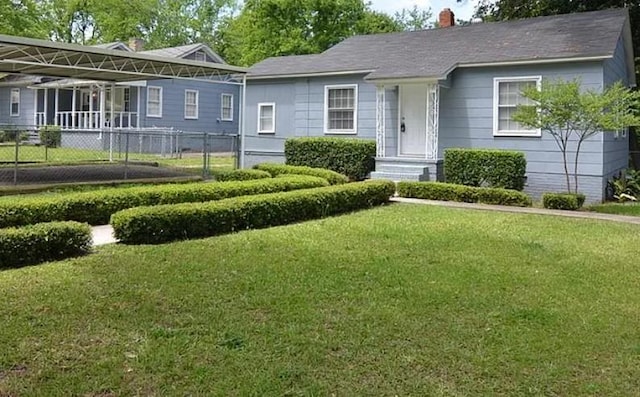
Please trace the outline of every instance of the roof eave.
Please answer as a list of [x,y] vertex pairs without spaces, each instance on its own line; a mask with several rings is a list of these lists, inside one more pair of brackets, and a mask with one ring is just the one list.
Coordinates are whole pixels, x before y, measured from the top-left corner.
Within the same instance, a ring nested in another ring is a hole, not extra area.
[[264,80],[277,79],[296,78],[313,77],[336,76],[348,75],[367,74],[373,72],[373,70],[367,70],[338,71],[321,72],[303,73],[280,74],[278,75],[275,74],[267,75],[255,75],[247,74],[247,80]]

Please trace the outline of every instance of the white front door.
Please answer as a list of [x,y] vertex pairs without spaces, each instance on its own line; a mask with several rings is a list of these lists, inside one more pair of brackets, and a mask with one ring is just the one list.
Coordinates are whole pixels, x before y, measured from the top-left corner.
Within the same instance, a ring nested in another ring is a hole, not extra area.
[[399,155],[423,158],[425,157],[426,143],[426,127],[427,97],[427,86],[415,84],[413,85],[402,85],[399,89],[400,98],[399,115],[400,124],[399,129]]

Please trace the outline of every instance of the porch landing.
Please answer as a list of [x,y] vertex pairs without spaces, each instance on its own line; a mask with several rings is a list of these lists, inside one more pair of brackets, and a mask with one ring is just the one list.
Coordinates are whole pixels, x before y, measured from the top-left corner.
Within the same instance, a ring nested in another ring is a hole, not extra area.
[[371,179],[388,179],[396,182],[401,181],[435,181],[442,180],[443,171],[442,166],[442,160],[431,160],[402,157],[384,157],[375,159],[375,171],[371,173]]

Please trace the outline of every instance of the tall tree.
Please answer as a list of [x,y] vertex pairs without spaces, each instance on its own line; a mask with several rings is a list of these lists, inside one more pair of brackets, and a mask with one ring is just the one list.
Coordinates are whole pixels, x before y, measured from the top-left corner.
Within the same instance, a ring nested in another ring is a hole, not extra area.
[[394,14],[394,19],[400,26],[402,30],[409,31],[413,31],[429,29],[434,27],[434,24],[432,20],[433,14],[431,8],[421,9],[415,5],[411,9],[404,8],[400,11]]
[[46,38],[48,31],[40,22],[40,14],[35,0],[0,0],[0,28],[0,34],[23,36],[37,38]]
[[220,35],[221,49],[228,62],[243,65],[251,65],[271,56],[319,53],[355,34],[364,34],[402,30],[392,19],[384,14],[372,11],[364,0],[247,0],[239,16],[227,22],[227,28]]

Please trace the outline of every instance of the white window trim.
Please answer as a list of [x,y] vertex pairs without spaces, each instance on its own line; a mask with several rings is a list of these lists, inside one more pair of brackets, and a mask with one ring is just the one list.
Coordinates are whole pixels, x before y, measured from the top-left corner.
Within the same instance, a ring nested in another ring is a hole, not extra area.
[[538,129],[531,133],[523,133],[519,131],[498,131],[499,123],[499,114],[498,110],[499,98],[499,83],[506,82],[535,81],[538,89],[541,89],[542,76],[538,75],[539,76],[527,76],[505,77],[495,77],[494,80],[493,105],[493,137],[542,137],[541,129]]
[[[257,133],[261,134],[275,134],[276,124],[276,106],[275,102],[266,102],[262,103],[258,103]],[[273,110],[272,113],[272,129],[268,130],[261,130],[261,112],[262,108],[267,106],[271,106]]]
[[[205,51],[199,50],[194,53],[194,60],[200,62],[207,62],[207,55]],[[199,55],[200,55],[204,56],[203,57],[202,61],[197,59]]]
[[[184,100],[184,117],[185,119],[196,120],[199,118],[199,92],[198,90],[190,89],[185,89]],[[195,93],[195,116],[188,116],[187,113],[187,97],[188,93]]]
[[[221,114],[221,120],[224,121],[233,121],[234,107],[234,98],[233,94],[226,93],[222,93],[221,96],[221,110],[220,108]],[[224,118],[224,97],[230,97],[230,118]]]
[[[21,92],[20,88],[12,88],[10,94],[10,99],[9,103],[10,109],[10,116],[13,117],[19,117],[21,108],[20,104],[21,100]],[[15,114],[13,111],[13,95],[14,91],[18,93],[17,110],[18,110]]]
[[[147,89],[146,112],[147,117],[158,118],[162,118],[163,110],[163,87],[155,86],[148,86]],[[159,113],[155,114],[151,114],[149,111],[149,107],[150,103],[149,102],[150,98],[149,91],[153,89],[158,89],[159,91]]]
[[[356,135],[358,130],[357,131],[358,117],[358,84],[344,84],[340,85],[326,85],[324,95],[324,134],[335,134]],[[329,130],[329,117],[328,115],[329,111],[328,107],[329,91],[331,89],[343,89],[346,88],[354,88],[354,128],[351,130]]]

